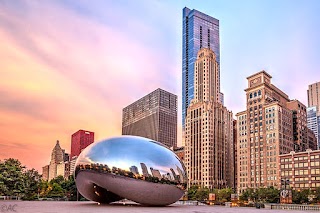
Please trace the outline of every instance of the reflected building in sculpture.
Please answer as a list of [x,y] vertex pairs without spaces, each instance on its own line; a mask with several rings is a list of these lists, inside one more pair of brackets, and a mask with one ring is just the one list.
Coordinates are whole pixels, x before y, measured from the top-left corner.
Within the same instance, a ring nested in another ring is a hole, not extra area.
[[156,90],[145,96],[133,103],[123,109],[122,118],[122,135],[134,135],[149,138],[153,140],[158,141],[164,144],[169,147],[177,147],[177,96],[159,88]]
[[130,169],[131,172],[136,175],[139,175],[139,172],[137,167],[135,166],[131,166]]

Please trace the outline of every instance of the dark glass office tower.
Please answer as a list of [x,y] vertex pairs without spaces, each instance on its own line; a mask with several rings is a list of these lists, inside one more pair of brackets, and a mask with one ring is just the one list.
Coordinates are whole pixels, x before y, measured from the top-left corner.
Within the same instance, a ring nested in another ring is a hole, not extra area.
[[159,88],[156,90],[136,101],[123,109],[122,118],[122,135],[133,135],[140,136],[152,139],[162,143],[170,147],[177,147],[177,95],[175,95]]
[[[188,106],[189,106],[190,102],[194,97],[194,64],[197,58],[197,54],[201,47],[209,48],[214,51],[218,63],[220,66],[220,55],[219,32],[219,20],[209,16],[196,10],[191,10],[186,7],[183,10],[183,34],[182,71],[182,117],[183,131],[184,129],[185,119]],[[218,78],[219,78],[217,91],[219,92],[219,102],[223,103],[223,95],[220,91],[220,72],[218,72]]]

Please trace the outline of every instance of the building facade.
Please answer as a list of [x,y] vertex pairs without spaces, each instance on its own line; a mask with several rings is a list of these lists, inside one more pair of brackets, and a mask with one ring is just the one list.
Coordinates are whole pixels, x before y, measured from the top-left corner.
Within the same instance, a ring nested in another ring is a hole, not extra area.
[[51,160],[49,166],[49,176],[48,180],[50,180],[57,177],[58,176],[57,169],[58,164],[62,162],[62,163],[64,162],[64,158],[65,152],[60,146],[58,139],[56,143],[56,144],[52,151],[51,156]]
[[72,156],[74,157],[70,158],[69,169],[69,175],[73,175],[74,174],[76,161],[78,157],[79,156]]
[[223,188],[228,186],[232,187],[233,177],[230,173],[232,169],[233,152],[230,148],[233,143],[233,122],[232,113],[226,109],[216,97],[220,93],[218,84],[219,78],[219,65],[216,59],[215,53],[210,48],[202,48],[198,53],[194,68],[194,98],[188,106],[185,127],[185,161],[188,177],[188,186],[197,185],[211,189],[216,188]]
[[290,187],[295,190],[299,190],[308,189],[314,190],[320,186],[320,150],[313,151],[309,149],[304,152],[295,153],[294,151],[287,154],[280,155],[281,179],[288,179]]
[[314,133],[317,140],[317,149],[320,149],[320,115],[318,115],[317,110],[318,107],[317,106],[307,107],[307,125],[310,130]]
[[308,135],[307,118],[307,114],[306,107],[304,104],[297,100],[292,100],[286,103],[287,108],[291,110],[292,112],[292,117],[293,125],[292,123],[293,130],[294,150],[294,151],[299,152],[306,151],[306,149],[310,148],[309,145]]
[[49,165],[45,165],[47,166],[43,166],[42,169],[42,179],[46,181],[50,180],[49,179]]
[[84,130],[80,130],[71,135],[71,150],[70,159],[71,159],[75,156],[79,156],[83,149],[84,149],[88,146],[94,142],[94,132],[92,132]]
[[238,171],[237,168],[238,164],[237,163],[237,147],[238,139],[237,141],[238,136],[237,131],[237,120],[233,120],[233,154],[234,152],[233,159],[233,186],[234,192],[237,188]]
[[147,95],[133,103],[123,109],[122,118],[122,135],[133,135],[145,137],[162,143],[169,147],[177,147],[177,96],[159,88]]
[[263,70],[247,78],[249,87],[245,89],[246,95],[247,109],[236,114],[237,120],[237,179],[238,192],[241,192],[248,188],[255,188],[272,186],[280,188],[279,178],[280,180],[279,165],[279,155],[287,153],[294,150],[292,119],[293,121],[292,111],[287,108],[287,103],[290,101],[287,95],[271,83],[271,76]]
[[[197,55],[198,51],[202,48],[207,48],[212,49],[216,56],[216,61],[219,66],[220,62],[220,53],[219,30],[219,20],[216,19],[196,10],[191,10],[186,7],[183,10],[183,33],[182,66],[182,124],[184,130],[185,119],[188,107],[191,101],[194,97],[194,78],[195,62],[197,59]],[[218,91],[215,97],[219,102],[223,103],[223,95],[220,91],[220,72],[221,71],[217,70],[217,80],[218,84],[216,85]]]
[[314,133],[311,129],[307,128],[307,136],[308,144],[308,148],[312,150],[317,150],[319,149],[317,141],[317,139]]
[[318,82],[313,84],[312,84],[308,86],[307,95],[308,93],[308,107],[316,106],[317,108],[317,114],[320,115],[320,82]]

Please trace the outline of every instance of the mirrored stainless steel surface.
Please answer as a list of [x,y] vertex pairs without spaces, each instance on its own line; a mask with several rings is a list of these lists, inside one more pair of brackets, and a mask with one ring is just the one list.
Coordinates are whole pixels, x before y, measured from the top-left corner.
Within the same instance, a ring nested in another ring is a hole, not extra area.
[[80,155],[77,160],[75,174],[76,184],[79,191],[87,199],[103,203],[108,203],[125,198],[146,205],[168,205],[175,202],[183,195],[186,188],[187,178],[184,165],[176,155],[169,149],[160,143],[146,138],[135,136],[120,136],[94,143],[87,147]]

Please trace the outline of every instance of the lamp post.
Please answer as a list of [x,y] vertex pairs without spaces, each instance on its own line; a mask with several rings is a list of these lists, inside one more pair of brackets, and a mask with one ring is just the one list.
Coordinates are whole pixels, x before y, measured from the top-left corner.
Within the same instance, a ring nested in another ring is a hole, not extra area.
[[283,178],[285,179],[281,179],[281,185],[285,187],[284,188],[280,193],[281,198],[280,199],[281,203],[289,203],[293,202],[291,201],[292,197],[291,199],[292,194],[291,196],[291,191],[287,190],[287,185],[290,186],[290,180],[287,178]]
[[287,184],[289,187],[290,183],[290,180],[286,178],[285,179],[281,179],[281,185],[284,185],[284,189],[286,189]]

